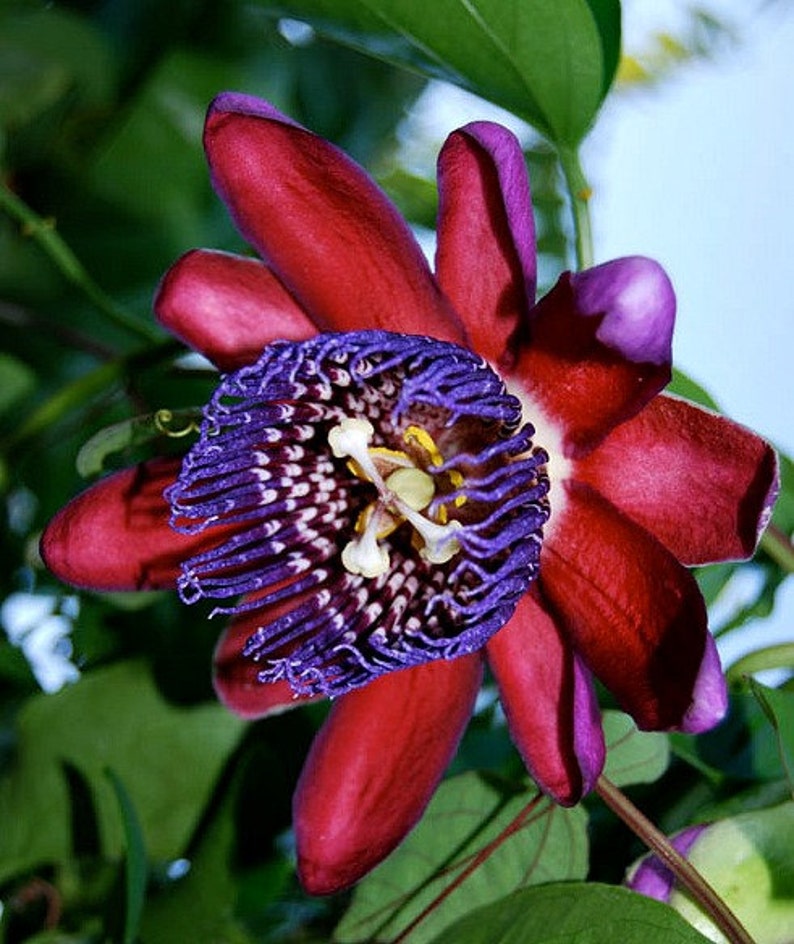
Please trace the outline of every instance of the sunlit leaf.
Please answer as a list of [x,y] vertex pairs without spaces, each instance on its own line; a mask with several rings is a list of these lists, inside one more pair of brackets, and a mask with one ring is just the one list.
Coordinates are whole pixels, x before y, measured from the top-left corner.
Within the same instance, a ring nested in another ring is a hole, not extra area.
[[608,751],[604,773],[617,787],[640,783],[651,783],[658,779],[667,769],[669,762],[669,740],[666,734],[658,732],[640,732],[631,718],[623,712],[605,711],[603,717],[604,730]]
[[281,0],[264,4],[284,14],[306,20],[323,33],[383,59],[459,85],[525,118],[555,143],[571,146],[579,142],[590,126],[615,73],[620,32],[619,4],[611,0],[560,0],[552,5],[542,0],[438,0],[430,17],[424,0]]
[[433,939],[432,944],[559,944],[697,944],[707,944],[707,940],[678,915],[663,904],[625,889],[592,883],[575,883],[525,889],[473,912]]
[[62,861],[71,855],[70,819],[66,784],[60,767],[64,759],[81,771],[93,788],[105,854],[119,856],[125,841],[115,798],[103,771],[110,766],[123,782],[137,811],[148,851],[154,859],[168,859],[179,855],[210,795],[217,775],[241,734],[242,723],[215,704],[186,709],[169,706],[158,693],[144,664],[129,662],[97,670],[54,695],[42,695],[29,699],[18,716],[18,747],[14,762],[0,782],[0,820],[3,824],[3,840],[0,846],[0,879],[46,861]]
[[[794,844],[794,803],[790,802],[773,808],[745,813],[713,824],[701,834],[687,856],[691,862],[725,901],[755,941],[765,944],[788,944],[794,925],[794,860],[790,854]],[[698,929],[713,940],[718,932],[713,924],[684,892],[675,889],[669,903]]]
[[739,680],[745,676],[772,669],[785,669],[794,670],[794,643],[782,643],[777,645],[766,646],[752,651],[731,664],[726,673],[728,680],[734,682]]
[[679,396],[714,410],[719,410],[718,404],[703,386],[679,369],[674,368],[672,380],[667,388],[667,392],[673,393]]
[[[450,779],[441,785],[417,828],[391,856],[357,886],[351,906],[334,934],[340,942],[390,941],[410,925],[429,905],[458,879],[463,879],[411,932],[411,944],[427,942],[444,927],[475,906],[485,904],[523,886],[547,882],[583,878],[587,869],[586,815],[580,807],[564,810],[534,792],[506,793],[473,772]],[[475,858],[493,843],[492,853],[480,861]],[[470,874],[465,874],[466,868],[476,864]]]

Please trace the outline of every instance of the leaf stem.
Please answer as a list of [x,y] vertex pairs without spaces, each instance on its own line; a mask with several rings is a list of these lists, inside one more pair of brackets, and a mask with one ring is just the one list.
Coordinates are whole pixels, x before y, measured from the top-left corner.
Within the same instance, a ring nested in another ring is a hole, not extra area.
[[668,839],[628,798],[620,789],[602,775],[597,782],[595,790],[604,802],[665,865],[722,932],[731,944],[755,944],[753,939],[725,902],[699,872],[673,846]]
[[744,676],[752,675],[757,672],[773,669],[794,667],[794,643],[782,643],[761,648],[747,654],[728,667],[725,673],[729,683],[737,682]]
[[784,532],[774,524],[770,524],[762,536],[760,542],[760,547],[784,570],[788,573],[794,573],[794,546]]
[[576,265],[579,270],[586,269],[593,265],[594,258],[592,232],[590,218],[589,203],[592,191],[585,177],[576,148],[560,145],[557,150],[565,181],[574,222]]
[[137,318],[120,306],[98,286],[57,231],[53,220],[40,217],[20,198],[0,181],[0,209],[20,224],[23,234],[34,240],[68,281],[80,289],[96,308],[117,325],[130,333],[148,341],[159,340],[161,335],[154,327]]

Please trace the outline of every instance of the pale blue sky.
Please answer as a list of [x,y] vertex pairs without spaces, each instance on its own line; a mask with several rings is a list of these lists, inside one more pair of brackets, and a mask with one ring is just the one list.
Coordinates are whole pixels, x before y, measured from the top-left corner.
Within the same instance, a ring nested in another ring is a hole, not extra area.
[[[671,275],[679,300],[674,352],[677,365],[708,389],[727,414],[759,431],[788,453],[794,455],[794,430],[789,389],[794,349],[794,296],[790,291],[794,221],[794,7],[788,0],[767,3],[762,13],[760,0],[705,0],[698,5],[735,25],[739,42],[712,60],[686,64],[658,88],[613,92],[583,149],[583,162],[594,191],[592,210],[597,261],[641,252],[659,260]],[[458,90],[435,83],[406,123],[404,141],[410,158],[425,164],[449,131],[475,118],[495,118],[525,136],[526,127],[505,113]],[[631,53],[647,48],[650,32],[667,28],[680,35],[689,0],[629,0],[624,3],[624,48]],[[751,623],[719,644],[727,663],[749,648],[794,639],[794,581],[790,577],[779,592],[777,612],[768,620]],[[755,592],[753,574],[748,569],[726,592],[712,615],[714,624]]]
[[[794,341],[794,296],[790,290],[794,225],[794,9],[782,1],[758,16],[759,5],[749,0],[721,0],[709,6],[738,24],[742,43],[712,61],[683,67],[672,80],[653,90],[619,95],[609,102],[584,152],[594,187],[593,215],[598,259],[605,259],[637,251],[659,259],[672,277],[680,301],[674,351],[678,365],[704,384],[728,413],[770,437],[790,454],[794,452],[794,426],[789,405]],[[636,2],[625,7],[627,48],[637,48],[650,20],[675,24],[681,4]]]
[[[595,191],[593,211],[598,260],[640,251],[661,261],[675,283],[679,302],[674,351],[677,365],[702,383],[729,415],[763,433],[789,454],[794,454],[794,426],[790,389],[794,348],[794,295],[792,291],[794,220],[794,6],[780,0],[759,16],[760,4],[746,0],[715,0],[706,6],[738,25],[741,44],[715,60],[686,67],[671,81],[654,90],[616,96],[606,108],[584,152]],[[726,661],[751,648],[794,639],[794,581],[790,576],[779,592],[777,609],[770,619],[754,622],[719,643]],[[681,3],[639,1],[625,5],[624,29],[627,49],[638,48],[649,27],[680,22]],[[727,589],[720,611],[728,611],[752,590],[752,576],[748,574]]]

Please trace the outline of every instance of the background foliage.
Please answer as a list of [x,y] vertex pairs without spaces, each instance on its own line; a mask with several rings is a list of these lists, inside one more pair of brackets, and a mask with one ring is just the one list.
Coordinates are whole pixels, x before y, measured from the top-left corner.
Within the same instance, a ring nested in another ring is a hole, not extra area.
[[[366,164],[421,232],[432,229],[436,205],[431,163],[406,150],[400,124],[431,76],[441,76],[498,103],[534,125],[526,140],[545,281],[573,262],[575,235],[563,193],[578,184],[576,150],[612,85],[621,46],[618,0],[480,0],[475,4],[443,0],[443,15],[427,16],[428,4],[387,0],[220,0],[77,0],[55,3],[7,2],[0,6],[0,506],[0,615],[5,633],[0,639],[0,941],[83,944],[105,940],[244,944],[335,940],[522,941],[617,940],[694,942],[704,940],[672,911],[615,887],[642,848],[595,800],[566,812],[539,798],[514,753],[492,691],[487,688],[450,775],[417,831],[351,895],[311,900],[297,886],[291,862],[290,797],[300,765],[325,709],[317,705],[260,723],[243,725],[214,703],[208,668],[218,627],[168,594],[77,594],[57,584],[38,560],[37,538],[48,517],[98,473],[179,444],[155,435],[146,417],[161,409],[188,409],[208,398],[214,376],[155,328],[149,308],[159,277],[180,253],[195,246],[244,250],[210,185],[199,140],[206,105],[220,89],[259,93]],[[640,735],[625,716],[608,711],[609,776],[629,790],[664,829],[776,808],[775,835],[793,839],[794,689],[788,681],[766,689],[745,672],[794,664],[794,645],[755,653],[732,670],[733,702],[728,722],[706,737]],[[753,566],[760,575],[756,596],[717,627],[724,633],[773,607],[775,590],[793,567],[788,536],[794,529],[791,465],[784,461],[784,487],[772,534]],[[691,36],[659,39],[656,59],[623,58],[624,81],[657,81],[689,56],[706,54],[722,37],[719,23],[694,18]],[[728,564],[699,574],[707,600],[714,602],[740,567]],[[794,862],[774,847],[783,901],[792,899]],[[763,869],[771,832],[752,824]],[[695,399],[709,399],[692,381],[678,376],[676,389]],[[316,29],[283,20],[282,16],[308,18]],[[436,898],[455,881],[461,884],[435,906]]]

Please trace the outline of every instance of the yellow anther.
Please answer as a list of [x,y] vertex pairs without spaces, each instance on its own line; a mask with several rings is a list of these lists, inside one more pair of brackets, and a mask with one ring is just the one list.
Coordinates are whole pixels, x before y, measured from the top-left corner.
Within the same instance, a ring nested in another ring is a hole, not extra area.
[[439,466],[443,464],[443,457],[431,435],[425,430],[419,426],[409,425],[404,432],[403,437],[406,444],[415,443],[427,452],[431,463],[435,466]]
[[[454,533],[463,527],[458,521],[450,521],[447,508],[442,505],[432,513],[436,520],[420,514],[432,504],[436,494],[436,478],[418,465],[443,466],[443,456],[431,435],[420,426],[408,426],[403,435],[405,443],[420,448],[427,458],[418,459],[401,450],[371,446],[375,429],[367,419],[345,418],[328,432],[328,441],[334,456],[347,459],[347,465],[353,475],[375,485],[379,498],[365,507],[355,522],[355,537],[342,550],[342,565],[351,573],[369,577],[379,576],[387,572],[390,565],[388,551],[377,542],[387,537],[405,521],[410,524],[419,543],[419,555],[430,563],[441,564],[450,560],[461,548]],[[455,469],[446,472],[449,481],[456,489],[464,484],[464,476]],[[452,501],[457,508],[466,501],[465,496],[458,496]]]

